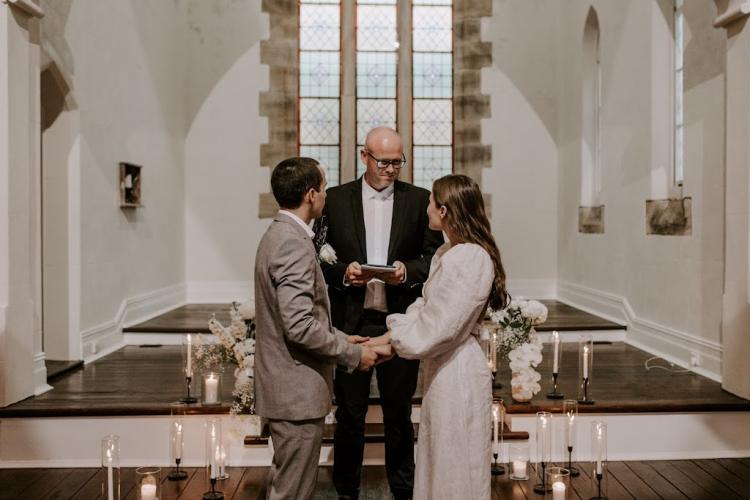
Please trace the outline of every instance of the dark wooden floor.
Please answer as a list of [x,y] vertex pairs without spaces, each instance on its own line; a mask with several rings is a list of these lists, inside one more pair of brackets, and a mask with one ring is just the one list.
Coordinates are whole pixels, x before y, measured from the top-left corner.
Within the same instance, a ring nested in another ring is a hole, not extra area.
[[[229,322],[229,304],[188,304],[136,325],[123,329],[126,332],[169,333],[209,333],[207,323],[213,314],[225,325]],[[539,327],[537,331],[606,330],[621,330],[625,327],[555,300],[542,300],[548,309],[548,317],[547,322]]]
[[[717,460],[695,460],[640,462],[614,462],[609,464],[610,471],[608,497],[613,500],[626,499],[648,500],[653,499],[725,499],[750,498],[750,459],[721,459]],[[65,499],[88,500],[100,498],[99,492],[101,477],[98,469],[0,469],[0,499]],[[264,499],[267,467],[229,468],[230,478],[219,483],[226,499]],[[178,482],[163,481],[161,500],[182,499],[187,500],[200,499],[203,492],[207,490],[203,469],[188,469],[189,479]],[[532,492],[536,480],[512,481],[506,475],[493,478],[492,499],[536,500],[542,497]],[[368,466],[363,469],[361,500],[383,500],[390,499],[384,466]],[[330,467],[320,467],[315,499],[336,500],[336,494],[332,483]],[[589,479],[585,466],[578,465],[583,472],[582,476],[573,480],[573,498],[587,499],[591,496]],[[123,469],[121,487],[122,499],[135,499],[134,469]]]
[[[61,376],[52,381],[53,390],[0,409],[0,417],[151,415],[169,414],[169,405],[184,394],[180,346],[141,347],[128,346],[78,370]],[[656,369],[647,372],[643,364],[651,355],[623,343],[595,345],[591,393],[597,404],[579,407],[580,412],[635,412],[750,411],[750,402],[722,390],[719,383],[693,373],[672,373]],[[510,397],[510,374],[506,364],[502,364],[497,379],[503,386],[495,389],[495,396],[504,400],[509,413],[533,413],[542,409],[551,410],[559,409],[561,402],[544,398],[551,388],[549,360],[537,367],[543,377],[541,392],[528,404],[513,403]],[[577,381],[577,344],[564,344],[559,387],[568,396],[575,396]],[[191,405],[191,413],[227,413],[229,408],[228,404],[206,407]],[[229,366],[225,374],[222,392],[224,401],[230,402],[233,372]],[[377,403],[377,386],[373,384],[372,401]],[[415,403],[421,402],[421,383],[415,397]],[[653,364],[667,365],[664,360],[654,360]]]

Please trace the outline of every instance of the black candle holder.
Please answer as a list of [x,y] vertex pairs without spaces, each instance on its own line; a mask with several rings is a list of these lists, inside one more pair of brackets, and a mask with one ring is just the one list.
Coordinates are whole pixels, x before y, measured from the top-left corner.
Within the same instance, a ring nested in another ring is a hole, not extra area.
[[186,381],[187,395],[179,400],[181,401],[180,402],[189,404],[196,403],[198,399],[192,396],[191,396],[190,392],[191,388],[192,376],[186,376]]
[[491,476],[498,476],[506,474],[506,469],[504,465],[498,463],[498,453],[493,453],[493,463],[491,467]]
[[580,476],[580,471],[576,468],[572,466],[572,458],[573,446],[567,446],[568,458],[568,462],[567,469],[569,470],[570,476],[571,477],[576,477]]
[[589,397],[589,391],[590,377],[582,378],[581,389],[582,398],[577,400],[579,404],[583,404],[590,405],[595,403],[595,401]]
[[499,389],[503,387],[502,383],[499,381],[497,376],[498,372],[493,370],[492,375],[492,388],[495,389]]
[[210,478],[211,490],[204,493],[201,500],[224,500],[224,493],[220,491],[216,491],[216,486],[217,478]]
[[542,482],[535,485],[533,489],[534,492],[541,495],[544,495],[552,491],[551,485],[547,484],[546,477],[546,472],[547,462],[541,462],[542,470],[541,479],[542,477]]
[[547,394],[547,399],[564,399],[564,394],[558,392],[558,379],[559,373],[552,373],[553,385],[553,391]]
[[597,495],[590,498],[592,499],[589,500],[607,500],[608,498],[609,497],[603,495],[602,492],[602,486],[603,474],[601,473],[596,473],[595,478],[597,482]]
[[171,481],[178,481],[187,479],[188,475],[184,470],[180,470],[181,459],[175,459],[176,467],[168,474],[167,478]]

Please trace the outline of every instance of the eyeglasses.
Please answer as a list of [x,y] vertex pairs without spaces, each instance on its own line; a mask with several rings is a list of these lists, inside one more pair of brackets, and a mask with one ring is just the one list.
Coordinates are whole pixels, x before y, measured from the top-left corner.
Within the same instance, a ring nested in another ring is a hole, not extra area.
[[380,169],[385,169],[389,166],[393,167],[394,170],[400,170],[406,162],[406,157],[402,154],[402,159],[396,159],[392,160],[375,158],[369,151],[365,150],[368,156],[376,161],[376,166]]

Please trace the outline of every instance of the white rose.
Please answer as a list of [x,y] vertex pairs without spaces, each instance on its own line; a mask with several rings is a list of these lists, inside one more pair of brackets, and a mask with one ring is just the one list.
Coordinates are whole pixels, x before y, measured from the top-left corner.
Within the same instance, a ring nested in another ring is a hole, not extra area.
[[336,253],[332,246],[326,242],[321,248],[319,252],[319,256],[320,260],[329,264],[333,264],[337,262],[337,258]]
[[255,320],[255,312],[254,303],[250,301],[247,301],[239,306],[239,312],[243,320]]

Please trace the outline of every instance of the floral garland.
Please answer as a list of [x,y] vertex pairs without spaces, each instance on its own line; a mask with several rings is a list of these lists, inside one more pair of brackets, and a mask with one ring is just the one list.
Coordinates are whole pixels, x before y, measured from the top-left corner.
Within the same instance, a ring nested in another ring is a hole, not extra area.
[[497,342],[496,347],[498,354],[508,359],[510,368],[513,374],[511,385],[512,392],[515,399],[524,400],[529,400],[541,390],[540,382],[541,376],[535,369],[542,361],[542,342],[536,334],[535,326],[541,325],[547,320],[548,312],[547,307],[537,301],[520,298],[512,300],[508,307],[500,311],[488,310],[488,319],[496,325]]
[[214,316],[208,321],[209,329],[218,342],[209,342],[200,335],[195,351],[196,364],[201,368],[220,367],[227,364],[237,365],[234,371],[235,381],[233,392],[234,401],[230,410],[231,415],[247,413],[254,414],[254,388],[253,377],[255,350],[255,335],[256,331],[254,306],[249,301],[241,305],[237,302],[233,302],[230,311],[230,323],[228,327],[224,327]]

